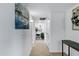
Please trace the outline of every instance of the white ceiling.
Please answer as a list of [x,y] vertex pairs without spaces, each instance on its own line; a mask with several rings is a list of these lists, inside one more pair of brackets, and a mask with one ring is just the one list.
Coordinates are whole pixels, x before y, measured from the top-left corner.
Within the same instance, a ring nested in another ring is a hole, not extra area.
[[29,12],[33,15],[38,16],[36,15],[40,16],[38,15],[43,15],[47,14],[52,11],[53,12],[64,12],[75,5],[77,4],[75,3],[27,3],[26,5],[29,10]]

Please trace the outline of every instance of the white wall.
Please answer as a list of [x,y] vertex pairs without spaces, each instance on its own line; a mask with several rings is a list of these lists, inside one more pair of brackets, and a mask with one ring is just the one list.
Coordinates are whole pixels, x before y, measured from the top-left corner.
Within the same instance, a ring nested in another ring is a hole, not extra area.
[[52,12],[51,15],[51,22],[50,20],[51,24],[50,27],[51,31],[50,29],[51,33],[51,39],[49,41],[49,45],[48,43],[49,49],[49,51],[52,52],[61,52],[61,48],[62,44],[61,46],[61,40],[65,39],[64,38],[64,29],[65,31],[64,24],[64,14],[66,13],[62,12]]
[[27,30],[21,30],[15,29],[15,9],[14,4],[10,4],[4,3],[6,4],[0,4],[0,55],[11,56],[9,55],[13,56],[17,56],[28,55],[30,54],[31,47],[32,45],[31,34],[31,29]]
[[32,43],[34,43],[36,38],[35,26],[35,22],[32,15],[30,15],[30,22],[31,20],[30,24],[31,22],[31,26],[32,32],[31,30],[32,34]]
[[[79,6],[79,4],[77,5],[76,5],[69,9],[66,13],[65,21],[65,25],[66,29],[65,27],[65,32],[66,36],[65,34],[65,39],[71,40],[74,41],[79,42],[79,31],[77,30],[72,30],[72,22],[71,24],[72,11],[75,7]],[[79,52],[71,48],[71,55],[73,55],[76,56],[74,55],[79,56]],[[65,50],[65,52],[66,52],[66,51]]]

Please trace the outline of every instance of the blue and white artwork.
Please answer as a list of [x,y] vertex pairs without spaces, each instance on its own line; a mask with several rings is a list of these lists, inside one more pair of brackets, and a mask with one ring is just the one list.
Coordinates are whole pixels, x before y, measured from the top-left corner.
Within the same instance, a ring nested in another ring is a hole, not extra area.
[[20,3],[16,3],[15,6],[15,28],[18,29],[29,29],[29,17],[28,19],[29,15],[26,15],[26,8],[24,8],[24,6]]

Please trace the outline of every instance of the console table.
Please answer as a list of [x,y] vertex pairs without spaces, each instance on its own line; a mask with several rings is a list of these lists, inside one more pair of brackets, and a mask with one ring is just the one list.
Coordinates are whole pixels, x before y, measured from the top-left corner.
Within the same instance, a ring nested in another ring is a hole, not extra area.
[[70,56],[70,47],[71,47],[76,50],[79,51],[79,43],[69,40],[62,40],[62,56],[64,56],[64,55],[63,51],[64,53],[63,48],[63,44],[66,44],[68,47],[68,56]]

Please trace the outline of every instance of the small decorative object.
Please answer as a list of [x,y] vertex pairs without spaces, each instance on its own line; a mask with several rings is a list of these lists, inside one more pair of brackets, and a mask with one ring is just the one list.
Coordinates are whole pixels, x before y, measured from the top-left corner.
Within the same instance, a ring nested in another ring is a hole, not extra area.
[[25,7],[25,6],[20,3],[15,3],[15,28],[18,29],[29,29],[29,14],[26,15],[27,11]]
[[72,10],[72,19],[71,17],[72,25],[72,29],[75,30],[79,30],[79,7],[78,7]]
[[41,39],[45,40],[44,39],[44,33],[42,31],[41,35]]

